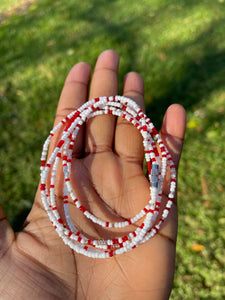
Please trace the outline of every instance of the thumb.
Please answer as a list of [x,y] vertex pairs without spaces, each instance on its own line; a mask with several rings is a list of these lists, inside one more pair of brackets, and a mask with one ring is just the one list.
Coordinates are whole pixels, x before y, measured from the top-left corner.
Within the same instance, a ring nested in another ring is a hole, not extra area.
[[11,245],[15,238],[15,236],[14,232],[9,223],[1,206],[0,204],[0,259],[2,258],[7,251]]

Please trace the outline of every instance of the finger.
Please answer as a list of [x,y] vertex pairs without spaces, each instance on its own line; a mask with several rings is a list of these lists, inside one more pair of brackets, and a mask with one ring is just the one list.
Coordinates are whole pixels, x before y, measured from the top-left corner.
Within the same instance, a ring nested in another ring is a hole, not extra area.
[[[90,93],[89,97],[90,99],[101,96],[107,96],[116,95],[118,92],[118,74],[119,57],[117,53],[111,50],[107,50],[101,53],[97,61],[93,75],[90,88]],[[116,118],[114,116],[106,115],[98,116],[94,118],[89,120],[86,125],[86,130],[85,151],[87,154],[92,153],[106,151],[111,151],[113,143],[115,122]]]
[[179,167],[178,166],[182,150],[184,137],[186,128],[186,113],[184,109],[181,105],[177,104],[173,104],[168,108],[164,118],[161,130],[161,136],[172,157],[174,163],[176,167],[177,168]]
[[86,101],[90,76],[91,68],[88,63],[80,62],[73,67],[66,78],[65,82],[60,98],[57,109],[55,123],[56,124],[64,117],[68,115],[72,111],[76,109],[80,106]]
[[[176,168],[177,170],[182,150],[186,126],[186,114],[184,109],[181,105],[173,104],[168,108],[164,118],[160,134],[165,145],[169,151],[171,155]],[[166,222],[164,224],[160,234],[170,239],[175,242],[176,241],[178,220],[176,203],[177,199],[176,200],[176,196],[174,200],[175,205],[172,205],[171,210]],[[169,182],[166,181],[163,187],[163,194],[162,203],[167,203],[167,197],[164,195],[168,195],[169,191]]]
[[[139,131],[131,123],[120,117],[117,120],[115,135],[115,141],[114,150],[117,155],[126,160],[136,161],[142,165],[144,152],[143,151],[143,140],[141,135]],[[142,77],[136,72],[131,72],[126,75],[124,80],[123,95],[132,99],[140,106],[143,111],[144,109],[144,86]]]
[[[86,101],[88,93],[88,86],[90,78],[91,71],[91,67],[86,63],[82,62],[77,64],[72,68],[67,77],[61,94],[57,109],[54,125],[58,124],[59,122],[71,112],[78,108]],[[79,132],[76,139],[76,143],[73,155],[78,157],[83,151],[84,138],[83,131],[83,126]],[[58,140],[57,134],[55,138],[51,144],[52,148],[56,144]]]
[[0,204],[0,258],[2,258],[5,253],[9,248],[15,238],[14,232],[6,218],[5,214]]
[[[172,104],[167,110],[164,117],[161,129],[160,134],[165,145],[169,151],[172,157],[172,159],[175,165],[176,169],[178,169],[178,166],[182,150],[186,126],[186,113],[184,109],[181,105],[177,104]],[[169,179],[163,186],[163,192],[166,196],[169,192]],[[175,204],[176,203],[176,199],[174,199]]]
[[[61,94],[57,109],[54,125],[58,124],[61,120],[71,112],[81,106],[87,99],[89,79],[90,79],[91,67],[86,63],[82,62],[77,64],[72,68],[67,77]],[[32,218],[35,219],[39,218],[43,213],[45,216],[45,210],[44,212],[41,202],[40,189],[39,187],[36,195],[34,205],[27,219],[28,223]],[[74,151],[74,155],[78,156],[82,153],[83,149],[83,133],[81,128],[77,136]],[[62,195],[63,189],[62,181],[63,173],[61,165],[58,169],[55,192],[58,196]],[[52,140],[50,145],[49,154],[51,154],[60,137],[63,132],[59,131],[55,135]]]

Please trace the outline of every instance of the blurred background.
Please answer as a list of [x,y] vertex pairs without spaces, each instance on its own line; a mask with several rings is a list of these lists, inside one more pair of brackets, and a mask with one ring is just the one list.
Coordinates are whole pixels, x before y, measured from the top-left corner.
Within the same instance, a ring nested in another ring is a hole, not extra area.
[[100,52],[108,48],[116,50],[121,55],[120,73],[119,78],[121,83],[125,73],[134,70],[142,74],[145,84],[145,97],[147,113],[159,130],[163,115],[169,105],[176,102],[182,104],[187,111],[187,131],[179,174],[179,226],[175,280],[171,299],[225,299],[225,274],[224,270],[225,258],[225,160],[225,0],[144,0],[140,1],[128,0],[85,0],[32,0],[28,1],[16,0],[1,0],[0,5],[0,200],[14,229],[19,230],[32,205],[39,178],[39,160],[43,143],[52,126],[58,99],[67,73],[76,62],[87,61],[93,66]]

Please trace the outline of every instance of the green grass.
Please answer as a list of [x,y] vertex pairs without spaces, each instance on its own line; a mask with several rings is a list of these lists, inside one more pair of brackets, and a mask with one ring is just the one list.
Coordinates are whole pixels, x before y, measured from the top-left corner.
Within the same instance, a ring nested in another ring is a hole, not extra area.
[[[171,299],[221,299],[225,297],[225,223],[224,210],[225,174],[224,170],[225,154],[225,20],[224,16],[225,2],[208,0],[198,1],[189,0],[177,1],[173,0],[129,1],[122,0],[108,1],[99,0],[73,1],[42,0],[34,3],[26,11],[16,12],[4,20],[0,28],[0,151],[0,199],[10,221],[16,229],[21,226],[21,222],[31,207],[39,177],[39,161],[41,146],[51,127],[58,100],[65,76],[73,64],[79,61],[89,61],[93,67],[98,54],[106,48],[113,48],[121,55],[120,82],[125,73],[131,70],[135,70],[141,73],[145,82],[147,112],[159,129],[165,111],[169,104],[177,102],[186,107],[188,118],[188,126],[179,175],[179,229],[175,280]],[[0,7],[2,12],[17,1],[2,1]]]
[[7,11],[15,5],[16,5],[22,1],[20,0],[1,0],[0,5],[0,13]]

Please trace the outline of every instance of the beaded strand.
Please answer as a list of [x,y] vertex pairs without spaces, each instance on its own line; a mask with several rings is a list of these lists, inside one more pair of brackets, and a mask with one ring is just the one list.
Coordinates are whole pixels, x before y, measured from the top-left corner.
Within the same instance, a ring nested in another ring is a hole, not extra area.
[[[109,97],[101,97],[90,100],[86,102],[78,109],[72,112],[50,131],[50,134],[44,144],[41,159],[41,183],[40,188],[42,201],[49,218],[56,230],[58,234],[68,246],[78,253],[95,258],[105,258],[124,253],[147,241],[157,233],[161,225],[169,214],[175,196],[176,184],[176,170],[170,154],[161,139],[156,129],[150,120],[133,100],[123,96],[113,96]],[[111,222],[102,220],[91,213],[84,207],[73,191],[70,179],[72,156],[76,138],[80,128],[89,118],[105,114],[110,114],[119,117],[121,117],[130,122],[139,130],[143,138],[143,144],[148,173],[148,177],[150,184],[150,199],[148,203],[137,215],[122,222]],[[89,239],[78,231],[70,218],[68,206],[68,200],[70,196],[74,204],[84,215],[88,219],[104,228],[122,228],[135,223],[145,216],[145,218],[141,225],[136,228],[136,230],[124,236],[113,239],[101,240]],[[67,225],[65,224],[60,216],[55,199],[55,179],[60,160],[62,160],[64,179],[64,191],[63,204],[65,217]],[[167,169],[167,165],[169,165],[170,173],[170,189],[167,202],[163,210],[159,220],[155,223],[159,214],[161,203],[163,181],[165,177]],[[57,145],[46,162],[49,145],[53,136],[64,125],[62,136]],[[50,177],[50,186],[47,185],[47,178]]]

